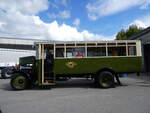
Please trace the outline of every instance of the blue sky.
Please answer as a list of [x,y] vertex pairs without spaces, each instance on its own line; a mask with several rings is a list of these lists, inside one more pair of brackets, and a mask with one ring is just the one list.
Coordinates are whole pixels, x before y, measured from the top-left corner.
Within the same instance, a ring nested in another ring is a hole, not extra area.
[[[10,6],[9,0],[1,0],[0,11],[0,35],[10,37],[16,36],[14,37],[33,38],[53,40],[105,40],[114,39],[117,32],[122,29],[126,29],[130,25],[135,24],[140,27],[147,28],[150,24],[150,0],[124,0],[126,1],[120,0],[24,0],[18,1],[20,0],[14,0]],[[17,19],[11,19],[17,16]],[[11,31],[10,28],[15,28]]]
[[[53,0],[57,2],[51,2],[56,5],[57,5],[57,8],[52,6],[50,1],[49,6],[50,6],[48,10],[44,12],[39,13],[40,18],[44,21],[47,22],[51,22],[55,20],[62,24],[63,23],[67,24],[72,25],[72,22],[77,18],[81,19],[80,20],[80,27],[77,28],[80,30],[86,29],[94,33],[99,34],[108,35],[112,35],[119,31],[121,29],[130,24],[136,19],[142,16],[146,15],[150,13],[150,8],[148,7],[144,9],[140,10],[139,6],[134,6],[121,12],[116,13],[111,15],[103,16],[96,20],[92,20],[88,18],[88,12],[86,6],[89,3],[93,3],[91,2],[95,0],[66,0],[66,7],[63,3],[61,4],[60,2],[58,3],[57,4],[58,0]],[[70,17],[65,19],[63,18],[58,17],[56,18],[51,18],[47,16],[50,13],[56,14],[60,12],[58,11],[65,10],[70,11]]]

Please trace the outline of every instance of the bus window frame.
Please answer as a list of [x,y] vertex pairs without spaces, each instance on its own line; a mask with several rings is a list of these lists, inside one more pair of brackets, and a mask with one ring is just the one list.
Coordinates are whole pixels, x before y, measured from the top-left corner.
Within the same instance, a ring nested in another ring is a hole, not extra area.
[[[41,59],[42,57],[41,49],[40,51],[42,45],[49,44],[54,44],[54,58],[57,59],[63,59],[67,58],[66,55],[66,49],[69,48],[85,48],[84,51],[84,55],[86,56],[80,58],[93,58],[98,57],[96,58],[105,57],[124,57],[137,56],[141,56],[141,50],[140,52],[141,46],[141,42],[139,41],[115,41],[117,42],[109,41],[101,41],[103,42],[97,41],[99,42],[81,42],[81,45],[80,42],[75,42],[67,43],[69,42],[65,43],[66,42],[62,43],[56,43],[58,42],[52,43],[37,43],[39,56],[37,56],[35,57]],[[106,55],[104,56],[92,56],[88,57],[87,52],[88,54],[88,48],[90,47],[101,47],[99,48],[103,47],[101,48],[105,47],[106,49]],[[111,47],[125,47],[126,49],[126,55],[122,56],[108,56],[108,48]],[[64,57],[56,57],[56,49],[59,48],[64,48]],[[136,50],[135,55],[129,55],[129,54],[128,50],[129,46],[135,46]],[[68,44],[75,45],[73,46],[65,46]],[[79,46],[82,45],[84,46]],[[74,57],[77,58],[79,57]],[[91,44],[93,45],[90,45]],[[58,45],[60,46],[57,46]]]
[[[85,46],[77,46],[71,47],[73,46],[69,46],[67,47],[66,48],[66,53],[65,51],[66,58],[86,58],[86,51],[85,53],[86,49]],[[67,57],[67,49],[71,49],[70,48],[74,49],[75,48],[83,48],[84,49],[84,53],[81,53],[84,55],[81,57],[77,57],[76,55],[71,57]]]

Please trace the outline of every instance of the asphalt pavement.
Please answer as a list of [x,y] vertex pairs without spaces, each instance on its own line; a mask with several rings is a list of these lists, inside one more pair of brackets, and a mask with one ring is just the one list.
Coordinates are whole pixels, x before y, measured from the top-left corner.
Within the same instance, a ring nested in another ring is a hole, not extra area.
[[50,88],[45,89],[35,88],[27,90],[19,91],[13,91],[11,88],[9,82],[11,81],[8,79],[0,79],[0,109],[2,113],[150,113],[150,75],[146,74],[142,74],[143,76],[138,77],[133,74],[132,74],[127,77],[122,78],[120,79],[123,85],[124,86],[116,86],[115,88],[105,89],[95,88],[92,81],[84,79],[74,79],[67,81],[63,82],[59,82],[56,86],[50,89]]

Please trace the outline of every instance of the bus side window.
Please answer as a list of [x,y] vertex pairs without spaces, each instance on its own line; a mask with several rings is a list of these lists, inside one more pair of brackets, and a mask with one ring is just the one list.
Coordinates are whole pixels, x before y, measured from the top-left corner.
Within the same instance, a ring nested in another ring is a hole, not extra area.
[[102,56],[106,56],[106,48],[104,47],[88,47],[87,50],[87,56],[90,57]]
[[126,56],[126,47],[108,47],[108,56]]
[[67,48],[66,51],[66,57],[69,58],[81,57],[85,57],[85,48],[83,47],[78,47],[76,48]]
[[56,55],[54,56],[58,57],[62,57],[63,59],[64,55],[64,48],[56,48]]
[[73,58],[75,56],[73,54],[75,50],[73,49],[75,48],[67,48],[66,51],[66,57],[69,58]]
[[128,55],[131,56],[135,56],[136,54],[136,46],[128,46]]

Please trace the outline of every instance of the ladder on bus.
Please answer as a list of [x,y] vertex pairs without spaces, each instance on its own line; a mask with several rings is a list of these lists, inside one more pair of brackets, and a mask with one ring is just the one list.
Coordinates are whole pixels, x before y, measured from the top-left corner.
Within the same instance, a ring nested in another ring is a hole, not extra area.
[[42,59],[42,65],[40,66],[42,66],[41,70],[42,74],[41,73],[42,77],[41,76],[42,79],[42,85],[55,85],[56,81],[53,67],[54,63],[54,55],[50,52],[53,51],[54,48],[53,45],[41,45],[41,51],[42,55],[41,53]]
[[44,81],[43,81],[45,85],[55,85],[55,74],[53,72],[49,73],[50,72],[45,72],[44,75]]
[[46,60],[44,59],[42,59],[42,85],[55,85],[56,81],[55,77],[56,79],[55,75],[53,71],[53,67],[50,67],[54,65],[46,65]]

